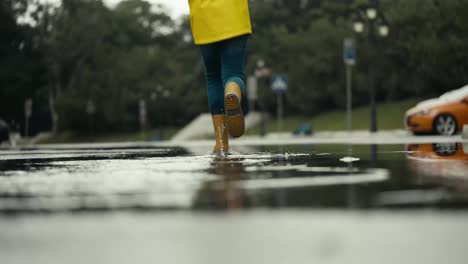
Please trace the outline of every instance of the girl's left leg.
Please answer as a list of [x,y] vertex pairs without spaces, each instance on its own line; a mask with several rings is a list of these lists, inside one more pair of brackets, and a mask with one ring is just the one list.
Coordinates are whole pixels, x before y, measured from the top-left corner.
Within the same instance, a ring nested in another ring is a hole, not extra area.
[[225,114],[224,103],[224,88],[223,81],[221,77],[222,73],[221,56],[221,52],[220,48],[219,43],[212,43],[214,44],[201,45],[200,48],[205,67],[205,74],[207,83],[207,87],[209,108],[212,115],[218,115]]
[[214,153],[223,157],[229,151],[228,134],[226,126],[226,119],[224,105],[224,89],[221,74],[221,58],[219,46],[216,42],[215,44],[201,45],[200,48],[205,66],[205,70],[208,89],[208,95],[209,107],[212,117],[215,139]]

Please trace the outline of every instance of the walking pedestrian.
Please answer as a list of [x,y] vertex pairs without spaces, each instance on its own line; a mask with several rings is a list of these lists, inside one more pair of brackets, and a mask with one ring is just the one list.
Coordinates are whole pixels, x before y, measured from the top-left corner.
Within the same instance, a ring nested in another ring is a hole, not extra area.
[[215,138],[214,154],[225,156],[229,151],[228,133],[235,138],[242,136],[245,130],[244,116],[247,112],[247,103],[244,98],[246,89],[244,79],[244,68],[247,39],[252,32],[248,4],[248,0],[188,0],[190,8],[190,21],[195,44],[199,46],[204,63],[207,83],[209,107],[212,116]]

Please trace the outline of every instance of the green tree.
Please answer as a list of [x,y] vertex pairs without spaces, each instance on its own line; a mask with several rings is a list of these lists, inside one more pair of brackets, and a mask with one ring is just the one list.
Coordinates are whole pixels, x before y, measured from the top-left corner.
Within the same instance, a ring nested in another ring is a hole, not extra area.
[[[28,98],[40,99],[40,84],[44,82],[43,75],[44,68],[41,60],[40,51],[37,46],[35,40],[38,35],[34,27],[27,23],[19,21],[27,16],[27,10],[33,3],[27,0],[5,0],[0,3],[0,111],[0,117],[3,118],[14,127],[24,131],[21,127],[24,123],[24,102]],[[35,109],[34,113],[35,117],[41,117],[40,104],[35,104]],[[36,123],[33,130],[46,129],[46,124]]]

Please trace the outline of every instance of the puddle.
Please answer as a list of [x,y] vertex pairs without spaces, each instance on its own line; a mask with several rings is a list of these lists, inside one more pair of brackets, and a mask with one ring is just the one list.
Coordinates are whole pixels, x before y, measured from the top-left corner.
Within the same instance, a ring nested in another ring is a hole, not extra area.
[[233,153],[228,159],[218,159],[211,155],[193,155],[181,149],[168,148],[79,150],[40,150],[2,151],[0,158],[0,213],[19,212],[96,211],[119,210],[214,210],[268,208],[343,208],[366,209],[393,208],[468,208],[468,155],[462,144],[456,143],[445,144],[424,144],[369,146],[327,145],[255,147],[251,154]]

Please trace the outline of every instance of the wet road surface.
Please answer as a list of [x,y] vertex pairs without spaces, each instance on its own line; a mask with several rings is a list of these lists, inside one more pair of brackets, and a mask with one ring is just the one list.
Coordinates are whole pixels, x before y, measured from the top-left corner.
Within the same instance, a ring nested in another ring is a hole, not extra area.
[[468,235],[468,220],[466,214],[447,212],[440,214],[429,212],[371,212],[367,213],[320,210],[283,210],[279,211],[259,210],[247,212],[235,212],[223,214],[175,212],[153,213],[71,214],[10,218],[0,221],[0,254],[2,263],[33,263],[37,264],[66,263],[190,263],[198,264],[215,263],[235,264],[240,263],[256,264],[261,263],[395,263],[465,263],[468,256],[466,249],[466,239]]
[[438,144],[420,144],[379,146],[376,153],[371,153],[372,146],[321,145],[305,146],[259,147],[249,154],[234,153],[224,160],[211,155],[193,155],[181,148],[105,149],[31,150],[3,151],[0,160],[0,212],[136,209],[154,210],[175,209],[203,209],[212,210],[240,208],[354,208],[369,209],[395,207],[468,208],[468,155],[461,143],[442,143]]
[[[127,263],[131,260],[148,261],[157,253],[163,263],[218,263],[221,257],[224,263],[310,263],[315,260],[331,263],[387,263],[402,262],[425,263],[464,263],[468,254],[461,248],[468,240],[468,145],[454,142],[447,143],[367,146],[355,145],[254,146],[247,152],[235,152],[224,160],[209,154],[195,155],[183,148],[82,148],[0,150],[0,254],[7,263],[24,263],[34,258],[39,263],[80,263],[84,262]],[[132,250],[128,254],[122,253],[124,248]]]

